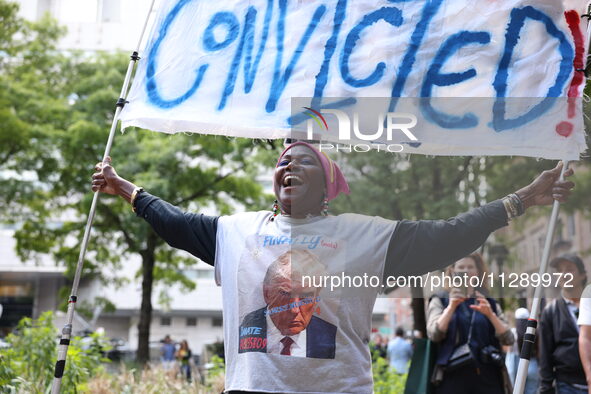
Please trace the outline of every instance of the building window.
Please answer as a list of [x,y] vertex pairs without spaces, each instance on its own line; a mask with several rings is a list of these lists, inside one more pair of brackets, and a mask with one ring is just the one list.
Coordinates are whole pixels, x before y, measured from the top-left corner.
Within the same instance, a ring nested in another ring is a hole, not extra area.
[[213,279],[214,277],[214,270],[197,270],[197,275],[199,279]]
[[213,318],[212,321],[212,326],[217,327],[222,327],[223,321],[223,319],[221,318]]
[[[537,247],[538,254],[542,254],[540,252],[544,249],[545,243],[545,236],[539,236],[538,239],[538,249]],[[540,260],[540,256],[536,256],[539,258],[537,258],[538,262]],[[557,234],[561,233],[559,232],[561,231],[557,231]]]
[[161,317],[160,320],[160,325],[163,326],[171,326],[171,317]]
[[195,317],[188,317],[186,320],[186,326],[196,326],[197,324],[197,318]]
[[59,8],[59,18],[60,22],[85,23],[93,23],[97,22],[98,0],[89,0],[85,1],[75,0],[61,0]]
[[121,20],[120,14],[121,6],[120,0],[103,0],[100,4],[100,12],[101,22],[120,22]]
[[575,216],[572,214],[567,216],[567,224],[568,238],[572,240],[575,236],[576,232],[576,227]]
[[[564,226],[562,220],[559,218],[556,222],[556,226],[555,241],[559,242],[560,241],[564,240],[563,233]],[[540,247],[543,251],[543,246],[545,242],[545,237],[543,237],[544,241],[540,241]]]

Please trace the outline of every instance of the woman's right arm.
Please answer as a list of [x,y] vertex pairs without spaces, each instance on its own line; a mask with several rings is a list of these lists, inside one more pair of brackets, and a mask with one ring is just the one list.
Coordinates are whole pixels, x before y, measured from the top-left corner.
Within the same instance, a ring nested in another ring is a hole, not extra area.
[[[218,217],[207,216],[202,214],[185,213],[178,208],[146,192],[138,193],[134,201],[135,213],[149,223],[157,234],[167,242],[170,246],[187,251],[207,263],[213,266],[215,257],[216,237]],[[130,203],[133,192],[138,186],[119,176],[111,165],[111,161],[108,157],[104,163],[98,163],[96,167],[97,172],[92,177],[92,190],[120,196]]]
[[435,342],[440,342],[445,339],[450,322],[457,307],[460,303],[464,301],[458,289],[452,289],[450,293],[450,301],[447,307],[445,309],[439,297],[433,297],[429,304],[428,311],[427,332],[430,339]]
[[175,206],[146,192],[142,192],[135,200],[136,214],[148,222],[157,234],[171,246],[175,248],[185,250],[212,266],[214,266],[218,217],[184,212]]

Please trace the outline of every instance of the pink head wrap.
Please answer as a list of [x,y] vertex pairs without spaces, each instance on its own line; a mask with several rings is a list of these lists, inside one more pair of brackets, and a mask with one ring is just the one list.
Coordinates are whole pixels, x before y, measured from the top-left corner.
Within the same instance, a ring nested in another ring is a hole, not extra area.
[[337,164],[329,158],[326,154],[319,151],[311,144],[301,141],[297,141],[286,147],[280,155],[276,165],[277,167],[287,150],[295,146],[302,145],[307,147],[315,153],[323,168],[325,177],[326,189],[326,199],[329,201],[335,198],[342,192],[346,194],[350,193],[349,187],[345,178]]

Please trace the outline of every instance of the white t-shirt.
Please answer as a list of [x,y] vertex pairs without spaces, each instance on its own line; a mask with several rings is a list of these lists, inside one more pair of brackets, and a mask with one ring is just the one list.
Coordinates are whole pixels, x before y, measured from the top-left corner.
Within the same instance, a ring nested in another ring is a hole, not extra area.
[[578,323],[578,325],[591,325],[591,284],[587,285],[582,294],[580,301]]
[[[316,286],[287,292],[277,270],[286,255],[295,261],[304,256],[302,266],[296,269],[297,261],[290,265],[292,274],[300,273],[335,275],[343,280],[352,277],[352,285],[361,283],[355,278],[372,277],[382,279],[386,255],[396,222],[380,218],[352,214],[304,219],[294,219],[280,215],[270,222],[271,212],[241,213],[222,217],[218,221],[215,267],[216,283],[222,286],[226,369],[226,390],[292,393],[372,393],[373,389],[369,345],[372,311],[380,287],[340,288],[330,289],[330,280],[322,290]],[[284,320],[291,313],[300,320]]]

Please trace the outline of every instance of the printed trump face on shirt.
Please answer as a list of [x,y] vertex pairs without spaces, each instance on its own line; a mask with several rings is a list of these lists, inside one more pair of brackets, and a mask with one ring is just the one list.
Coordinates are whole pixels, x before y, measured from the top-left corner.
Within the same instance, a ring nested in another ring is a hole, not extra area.
[[[272,263],[265,269],[258,295],[264,305],[244,315],[239,328],[239,353],[260,352],[286,356],[329,359],[335,358],[337,326],[319,317],[320,311],[320,295],[322,288],[315,285],[311,278],[321,275],[326,275],[326,269],[317,255],[306,249],[291,248],[274,258]],[[258,293],[252,293],[255,297]]]
[[318,290],[312,287],[303,287],[301,278],[294,278],[278,275],[272,278],[270,282],[263,287],[264,297],[267,304],[271,320],[282,335],[292,336],[297,334],[306,329],[313,315],[316,305]]

